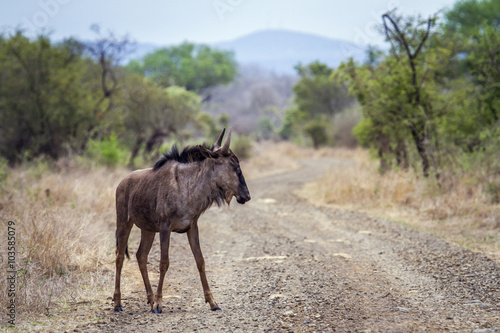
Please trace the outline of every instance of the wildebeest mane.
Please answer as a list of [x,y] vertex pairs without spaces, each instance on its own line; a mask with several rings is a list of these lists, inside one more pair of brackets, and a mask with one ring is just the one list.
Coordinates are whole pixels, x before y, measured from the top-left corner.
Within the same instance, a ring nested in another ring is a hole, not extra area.
[[207,209],[212,206],[213,203],[220,207],[225,201],[225,194],[221,187],[217,187],[219,188],[214,189],[210,194],[204,201],[201,209],[203,213],[206,209]]
[[164,152],[162,157],[157,161],[153,167],[153,172],[159,169],[169,161],[174,161],[185,164],[191,163],[200,162],[208,158],[218,158],[220,154],[213,152],[213,146],[209,146],[205,144],[202,145],[190,146],[185,147],[180,153],[177,145],[173,145],[169,152]]

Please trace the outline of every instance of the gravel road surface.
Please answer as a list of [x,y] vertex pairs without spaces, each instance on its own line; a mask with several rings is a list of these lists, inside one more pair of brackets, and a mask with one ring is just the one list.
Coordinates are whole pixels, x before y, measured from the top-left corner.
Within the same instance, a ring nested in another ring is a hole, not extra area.
[[[163,314],[151,314],[135,257],[125,262],[122,283],[124,312],[113,313],[111,297],[95,313],[97,320],[76,327],[75,331],[159,332],[354,332],[500,332],[500,264],[484,256],[388,221],[373,218],[358,212],[342,210],[316,205],[294,193],[306,183],[318,177],[328,169],[350,167],[347,161],[326,158],[302,161],[302,167],[297,170],[247,182],[253,199],[243,206],[233,201],[230,208],[211,208],[199,220],[201,245],[205,257],[207,274],[212,292],[222,311],[212,312],[204,300],[196,266],[184,234],[174,234],[171,241],[170,266],[165,282]],[[158,279],[159,244],[157,235],[149,260],[150,277],[155,289]],[[128,244],[134,254],[139,241],[136,231]]]

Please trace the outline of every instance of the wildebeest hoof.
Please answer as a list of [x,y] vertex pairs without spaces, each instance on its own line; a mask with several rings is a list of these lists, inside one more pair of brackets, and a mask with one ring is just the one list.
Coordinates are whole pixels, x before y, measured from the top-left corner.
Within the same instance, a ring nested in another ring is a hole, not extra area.
[[221,310],[219,311],[223,310],[218,306],[215,307],[210,310],[215,311]]
[[162,309],[160,308],[155,308],[151,311],[153,311],[153,313],[161,313],[162,311]]
[[114,308],[114,311],[117,312],[123,312],[124,311],[122,307],[120,306],[118,306]]

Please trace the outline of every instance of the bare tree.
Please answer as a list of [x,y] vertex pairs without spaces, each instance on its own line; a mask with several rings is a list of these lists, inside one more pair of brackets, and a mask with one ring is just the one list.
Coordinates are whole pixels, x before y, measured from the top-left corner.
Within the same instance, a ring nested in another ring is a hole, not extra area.
[[394,10],[382,15],[385,34],[387,39],[391,44],[391,53],[401,62],[405,57],[411,70],[411,84],[412,90],[408,95],[409,103],[424,112],[424,117],[414,117],[414,119],[409,119],[409,127],[419,155],[422,161],[423,174],[428,177],[431,160],[433,160],[432,151],[428,146],[430,139],[426,129],[425,120],[431,111],[426,103],[422,102],[421,93],[421,87],[424,77],[418,77],[417,64],[417,59],[422,51],[424,46],[430,35],[432,29],[436,23],[436,17],[431,17],[425,21],[416,17],[417,23],[412,19],[404,21],[396,15]]
[[[133,52],[135,45],[129,40],[128,36],[118,38],[111,31],[106,35],[101,34],[101,27],[95,24],[91,26],[91,30],[95,32],[98,37],[96,41],[87,44],[87,49],[91,56],[97,61],[101,68],[101,87],[103,95],[98,101],[94,107],[94,112],[96,119],[101,120],[113,107],[113,96],[119,87],[119,81],[117,71],[118,66],[125,56]],[[108,104],[103,110],[101,106],[107,100]]]

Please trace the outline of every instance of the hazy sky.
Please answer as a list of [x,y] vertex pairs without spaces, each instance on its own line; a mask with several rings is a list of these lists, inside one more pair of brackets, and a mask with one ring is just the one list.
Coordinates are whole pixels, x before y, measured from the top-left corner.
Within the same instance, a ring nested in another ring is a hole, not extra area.
[[255,31],[270,29],[285,29],[312,33],[362,44],[382,44],[383,38],[376,33],[375,28],[381,21],[381,14],[396,7],[404,14],[421,14],[427,16],[454,4],[455,0],[325,0],[152,0],[145,1],[129,0],[2,0],[0,4],[0,28],[3,33],[9,33],[21,26],[28,34],[43,28],[55,39],[72,36],[82,39],[93,39],[96,35],[88,28],[94,23],[99,24],[104,31],[112,31],[119,36],[128,35],[132,40],[163,45],[175,44],[186,40],[206,43],[230,40]]

